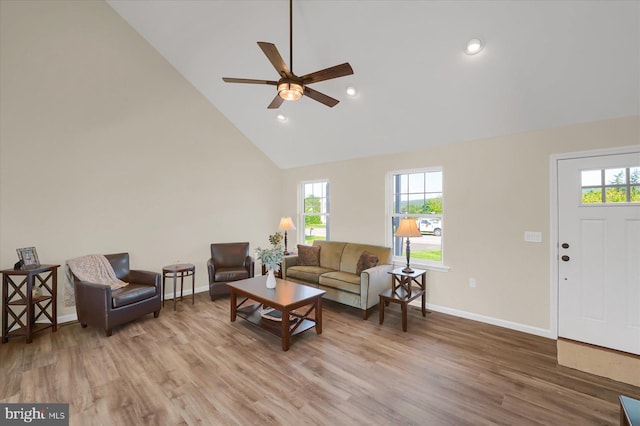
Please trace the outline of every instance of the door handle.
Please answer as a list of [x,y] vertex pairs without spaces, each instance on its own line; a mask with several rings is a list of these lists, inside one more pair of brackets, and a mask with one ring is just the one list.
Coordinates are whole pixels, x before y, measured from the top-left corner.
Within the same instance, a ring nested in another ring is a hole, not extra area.
[[562,248],[567,249],[569,248],[569,244],[567,243],[563,243],[561,246]]
[[560,258],[564,261],[565,261],[565,262],[570,260],[570,257],[568,255],[564,255]]

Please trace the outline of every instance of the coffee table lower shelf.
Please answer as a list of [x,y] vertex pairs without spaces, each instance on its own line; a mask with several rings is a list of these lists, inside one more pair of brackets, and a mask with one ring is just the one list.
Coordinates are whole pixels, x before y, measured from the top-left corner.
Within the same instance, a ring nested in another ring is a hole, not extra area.
[[[261,305],[255,305],[241,308],[236,311],[237,315],[253,325],[270,333],[280,338],[283,336],[283,326],[282,321],[276,321],[263,318],[260,313]],[[305,319],[301,319],[294,314],[290,314],[295,318],[290,319],[289,328],[289,336],[291,337],[315,327],[315,321]]]

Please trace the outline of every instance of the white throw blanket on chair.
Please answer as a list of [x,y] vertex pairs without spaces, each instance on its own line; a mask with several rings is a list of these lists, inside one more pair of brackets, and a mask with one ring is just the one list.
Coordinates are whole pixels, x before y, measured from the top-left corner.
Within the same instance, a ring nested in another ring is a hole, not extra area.
[[73,274],[82,281],[99,284],[108,285],[114,290],[128,285],[129,284],[118,279],[112,266],[104,255],[87,255],[65,261]]

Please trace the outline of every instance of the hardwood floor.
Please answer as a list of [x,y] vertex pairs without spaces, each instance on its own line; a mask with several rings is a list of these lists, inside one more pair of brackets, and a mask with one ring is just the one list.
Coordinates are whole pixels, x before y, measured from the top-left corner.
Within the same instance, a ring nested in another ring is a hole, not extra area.
[[29,346],[20,337],[0,346],[0,402],[65,402],[70,404],[70,425],[286,424],[375,425],[614,425],[619,423],[618,396],[624,394],[640,399],[639,388],[556,365],[555,341],[433,312],[422,318],[419,309],[409,307],[408,333],[401,332],[400,308],[392,304],[385,311],[385,324],[379,325],[376,309],[365,322],[357,310],[330,302],[324,302],[322,335],[310,331],[294,339],[290,351],[283,352],[278,338],[256,329],[241,319],[230,323],[228,297],[211,303],[206,293],[197,294],[195,306],[185,299],[174,313],[169,302],[156,320],[153,315],[114,329],[113,337],[105,338],[104,331],[74,323],[62,326],[56,333],[44,332],[36,335]]

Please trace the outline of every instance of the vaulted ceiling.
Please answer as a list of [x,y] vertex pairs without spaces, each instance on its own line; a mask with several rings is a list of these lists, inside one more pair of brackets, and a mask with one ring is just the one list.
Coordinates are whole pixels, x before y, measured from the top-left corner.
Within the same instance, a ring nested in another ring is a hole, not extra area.
[[[289,65],[289,2],[285,0],[136,1],[107,0],[110,5],[248,138],[279,166],[286,168],[389,153],[605,119],[640,114],[640,1],[470,1],[296,0],[293,4],[293,71],[300,75],[349,61],[354,70],[354,75],[315,84],[311,87],[341,101],[332,109],[305,97],[295,102],[285,102],[278,110],[266,109],[276,93],[275,86],[223,83],[222,77],[232,77],[277,80],[278,74],[255,42],[264,41],[275,43],[285,61]],[[462,52],[468,40],[479,36],[485,43],[485,49],[473,57]],[[356,97],[349,97],[344,91],[349,85],[358,89]],[[276,119],[278,112],[288,117],[285,123]]]

